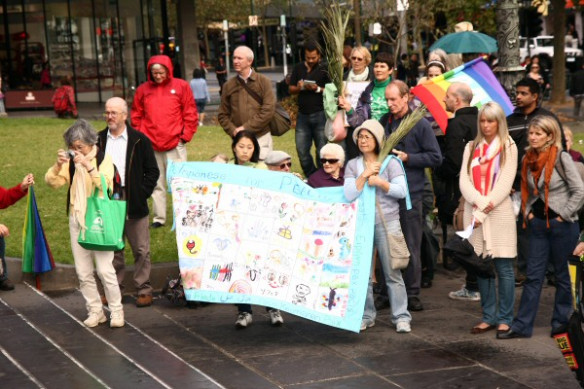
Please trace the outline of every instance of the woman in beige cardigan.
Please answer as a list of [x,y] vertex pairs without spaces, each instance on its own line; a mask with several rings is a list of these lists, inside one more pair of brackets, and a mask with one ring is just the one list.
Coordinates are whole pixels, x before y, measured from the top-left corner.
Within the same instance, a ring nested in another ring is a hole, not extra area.
[[505,114],[501,106],[494,102],[490,102],[481,108],[478,115],[478,134],[474,141],[468,143],[465,149],[459,183],[462,195],[466,202],[464,213],[464,225],[468,226],[474,223],[474,229],[469,240],[478,256],[493,257],[498,281],[498,305],[497,300],[495,279],[478,277],[478,281],[483,315],[482,321],[471,329],[471,334],[479,334],[497,328],[498,333],[508,331],[513,318],[514,296],[514,282],[513,259],[517,256],[516,223],[510,194],[517,169],[517,147],[508,132]]

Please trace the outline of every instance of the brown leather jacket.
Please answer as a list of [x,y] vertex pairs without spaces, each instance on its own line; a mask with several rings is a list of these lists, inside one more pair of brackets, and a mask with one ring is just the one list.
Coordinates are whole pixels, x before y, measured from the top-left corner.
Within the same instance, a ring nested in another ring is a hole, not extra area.
[[246,84],[262,98],[261,106],[244,88],[237,79],[238,76],[231,78],[224,84],[221,98],[221,102],[218,113],[218,119],[220,124],[227,134],[233,136],[234,131],[237,127],[242,126],[247,130],[254,132],[258,137],[269,132],[269,123],[275,112],[276,98],[272,89],[271,80],[265,76],[259,74],[253,70]]

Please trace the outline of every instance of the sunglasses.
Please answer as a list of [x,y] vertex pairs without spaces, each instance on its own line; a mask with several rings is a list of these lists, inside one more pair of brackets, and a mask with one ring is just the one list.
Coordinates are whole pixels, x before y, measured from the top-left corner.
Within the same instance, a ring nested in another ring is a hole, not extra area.
[[278,168],[283,169],[287,167],[290,168],[292,164],[291,162],[285,162],[287,163],[283,163],[278,166],[280,167]]
[[333,159],[321,158],[320,161],[323,164],[327,163],[331,164],[335,164],[335,163],[339,162],[339,159]]
[[363,61],[364,59],[365,58],[356,57],[355,56],[351,57],[352,60],[357,61]]

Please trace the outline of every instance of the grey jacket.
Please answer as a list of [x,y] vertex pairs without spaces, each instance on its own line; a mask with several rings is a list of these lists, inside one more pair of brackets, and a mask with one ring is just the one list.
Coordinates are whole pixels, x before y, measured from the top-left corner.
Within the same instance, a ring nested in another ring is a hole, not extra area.
[[[567,182],[566,183],[555,167],[550,180],[548,207],[561,216],[563,220],[573,222],[578,220],[578,212],[584,202],[584,185],[577,169],[570,155],[566,152],[559,152],[557,158],[562,158],[561,162],[564,168]],[[535,185],[533,177],[529,171],[527,178],[528,182],[529,196],[527,202],[525,215],[529,214],[532,206],[538,198],[533,193]],[[538,182],[539,199],[545,201],[544,185],[545,167]]]

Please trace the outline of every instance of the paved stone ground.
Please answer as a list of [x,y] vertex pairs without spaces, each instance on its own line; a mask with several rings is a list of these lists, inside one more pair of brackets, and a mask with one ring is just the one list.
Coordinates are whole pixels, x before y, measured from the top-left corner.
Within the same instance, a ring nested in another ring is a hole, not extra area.
[[[447,298],[448,291],[458,289],[463,282],[463,273],[439,269],[432,288],[423,290],[421,296],[426,310],[413,313],[412,334],[398,334],[390,323],[389,310],[380,311],[376,326],[360,334],[335,329],[284,313],[285,326],[272,328],[262,307],[255,307],[254,323],[243,331],[234,328],[236,310],[235,306],[214,304],[194,309],[173,305],[164,298],[156,298],[153,307],[137,309],[131,296],[123,298],[127,324],[124,328],[110,329],[105,323],[93,329],[84,328],[85,309],[81,294],[76,289],[43,296],[25,284],[18,284],[15,291],[0,293],[0,381],[5,388],[84,388],[101,387],[126,388],[139,384],[141,388],[174,387],[210,388],[480,388],[579,388],[549,333],[554,287],[544,289],[534,335],[531,339],[496,340],[494,331],[479,335],[470,335],[469,329],[480,320],[480,303],[454,301]],[[516,295],[518,300],[522,289],[517,288]]]

